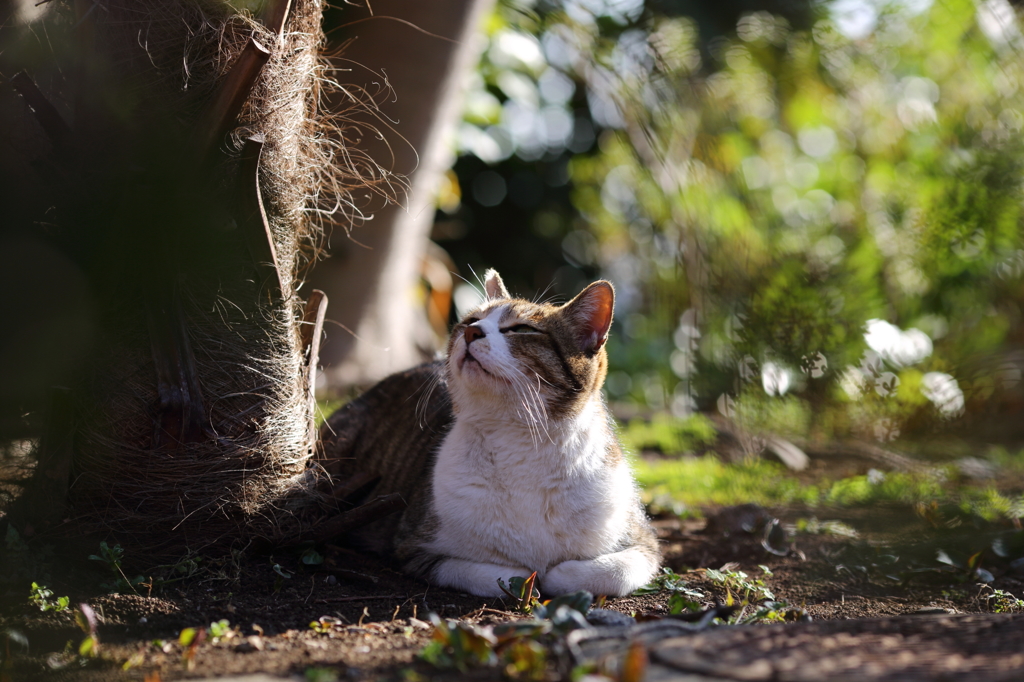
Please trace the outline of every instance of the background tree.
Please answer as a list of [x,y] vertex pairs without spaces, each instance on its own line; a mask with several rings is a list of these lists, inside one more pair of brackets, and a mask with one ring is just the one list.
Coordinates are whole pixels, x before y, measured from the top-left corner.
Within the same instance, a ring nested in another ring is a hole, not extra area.
[[[481,67],[481,87],[468,106],[461,144],[467,153],[455,166],[467,200],[453,215],[442,211],[436,235],[459,263],[479,264],[503,256],[485,245],[483,226],[518,209],[530,186],[543,188],[536,206],[522,219],[545,255],[538,266],[509,274],[521,290],[552,288],[565,294],[597,273],[614,278],[622,294],[611,352],[610,397],[648,409],[723,411],[754,425],[815,438],[851,435],[888,439],[911,430],[992,425],[1009,423],[999,416],[1019,403],[1018,306],[1020,232],[1019,29],[1010,5],[955,3],[877,9],[864,3],[855,14],[827,5],[787,17],[761,11],[738,16],[734,30],[709,36],[707,21],[679,15],[659,3],[537,3],[532,12],[505,11]],[[513,112],[536,111],[535,131],[558,119],[553,107],[570,113],[564,136],[541,148],[518,134]],[[503,30],[533,43],[536,59],[528,68],[505,58]],[[498,174],[506,191],[494,202],[480,188]]]
[[[439,343],[425,313],[420,278],[439,277],[434,288],[451,290],[449,264],[439,262],[427,249],[440,181],[451,160],[451,136],[460,112],[467,74],[479,55],[479,26],[492,5],[492,0],[449,0],[432,3],[398,0],[359,7],[347,7],[328,20],[337,23],[330,36],[337,45],[350,41],[333,62],[350,83],[363,83],[366,90],[381,91],[378,126],[384,134],[360,138],[359,146],[405,179],[409,189],[398,198],[371,194],[359,210],[367,220],[337,231],[330,240],[330,256],[311,272],[311,284],[325,291],[333,301],[326,336],[322,352],[327,384],[335,388],[371,382],[432,357]],[[344,104],[335,98],[334,107]]]

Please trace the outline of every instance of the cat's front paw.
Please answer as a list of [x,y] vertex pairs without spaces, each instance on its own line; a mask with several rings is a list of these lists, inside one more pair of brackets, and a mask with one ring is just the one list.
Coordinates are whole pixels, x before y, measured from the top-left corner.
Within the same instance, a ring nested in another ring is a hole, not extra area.
[[571,560],[558,564],[550,569],[541,580],[540,590],[546,596],[555,596],[583,590],[588,591],[595,595],[620,596],[629,594],[650,581],[658,567],[658,560],[648,553],[634,548],[620,552],[601,556],[587,560]]
[[500,597],[504,594],[498,584],[499,579],[507,585],[513,577],[528,577],[533,572],[523,567],[515,567],[457,559],[445,559],[435,568],[432,582],[438,585],[462,590],[481,597]]

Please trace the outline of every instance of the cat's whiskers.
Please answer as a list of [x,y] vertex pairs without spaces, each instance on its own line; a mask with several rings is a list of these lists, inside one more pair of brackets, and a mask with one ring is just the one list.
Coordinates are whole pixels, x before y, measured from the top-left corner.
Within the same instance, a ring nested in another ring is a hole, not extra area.
[[415,413],[420,427],[425,428],[427,421],[427,411],[430,405],[430,398],[437,386],[443,382],[445,377],[440,373],[436,373],[432,375],[422,391],[418,400]]
[[548,427],[548,417],[545,401],[541,395],[540,376],[536,375],[538,380],[537,387],[533,386],[528,376],[521,368],[512,366],[509,379],[516,393],[517,402],[523,409],[518,413],[529,430],[534,447],[539,447],[542,440],[549,442],[554,442]]

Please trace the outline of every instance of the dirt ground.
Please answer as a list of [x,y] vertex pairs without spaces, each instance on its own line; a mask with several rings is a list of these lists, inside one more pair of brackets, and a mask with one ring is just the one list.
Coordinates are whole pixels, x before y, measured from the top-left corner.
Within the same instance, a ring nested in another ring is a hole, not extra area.
[[[29,548],[22,557],[8,547],[0,580],[0,633],[7,648],[0,680],[169,680],[258,672],[316,680],[345,679],[501,679],[498,668],[472,669],[467,674],[436,669],[416,656],[432,637],[428,613],[485,625],[522,618],[505,600],[480,598],[410,580],[383,561],[342,548],[328,546],[319,565],[306,565],[298,554],[240,557],[181,566],[193,576],[157,587],[137,586],[135,592],[109,593],[110,568],[80,552],[63,554],[52,548]],[[1021,530],[963,517],[949,510],[905,508],[764,510],[750,505],[710,511],[704,520],[657,519],[666,565],[680,574],[705,608],[726,602],[731,594],[704,569],[727,568],[761,580],[772,594],[816,621],[925,613],[978,613],[1016,609],[1009,596],[1024,597],[1024,567],[1009,560],[1020,555]],[[42,612],[27,600],[32,580],[48,585],[55,597],[69,595],[71,605],[88,603],[96,614],[99,656],[84,659],[77,652],[84,635],[71,612]],[[608,599],[604,607],[641,619],[665,616],[670,592]],[[190,648],[179,644],[179,633],[185,628],[204,628],[225,619],[231,625]]]

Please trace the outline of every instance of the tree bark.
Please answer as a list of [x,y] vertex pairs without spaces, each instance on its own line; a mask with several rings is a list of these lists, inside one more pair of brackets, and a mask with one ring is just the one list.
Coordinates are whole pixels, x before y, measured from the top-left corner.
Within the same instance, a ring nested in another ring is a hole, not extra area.
[[[331,191],[360,174],[344,167],[344,142],[318,109],[321,87],[321,0],[265,0],[254,16],[240,3],[185,0],[79,0],[52,10],[35,24],[1,22],[0,82],[0,187],[20,190],[3,201],[14,220],[0,222],[0,242],[55,256],[43,262],[89,292],[80,311],[95,342],[76,348],[76,366],[39,379],[70,388],[54,388],[33,479],[8,516],[20,533],[111,534],[142,560],[172,559],[186,551],[222,549],[302,525],[304,512],[317,510],[316,469],[308,466],[316,440],[309,383],[326,301],[319,297],[304,316],[296,278],[313,247],[318,226],[311,219]],[[38,350],[77,346],[72,330],[32,329],[32,321],[48,317],[50,300],[38,300],[30,316],[10,320],[36,344],[0,345],[0,365],[46,366],[49,358]],[[14,287],[10,299],[34,294]]]
[[428,3],[417,0],[372,3],[373,19],[366,8],[354,8],[344,14],[350,25],[344,29],[356,38],[334,64],[365,74],[367,91],[386,82],[393,90],[393,98],[381,104],[381,114],[394,122],[381,140],[367,138],[365,148],[379,163],[393,153],[393,170],[408,177],[410,184],[406,200],[381,206],[379,198],[364,209],[373,219],[351,229],[351,240],[337,230],[330,241],[330,258],[316,266],[310,278],[311,285],[326,292],[332,302],[321,357],[328,387],[367,384],[432,357],[437,345],[418,293],[423,259],[433,221],[438,180],[451,163],[451,137],[461,109],[463,84],[480,51],[477,29],[494,0],[446,0]]

